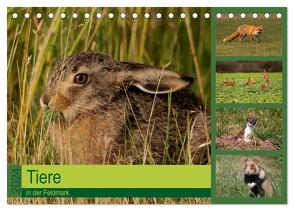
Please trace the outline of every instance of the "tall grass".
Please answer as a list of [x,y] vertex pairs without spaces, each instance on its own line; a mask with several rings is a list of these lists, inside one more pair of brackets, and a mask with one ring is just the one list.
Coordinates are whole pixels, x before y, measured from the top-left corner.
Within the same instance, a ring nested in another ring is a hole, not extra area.
[[[87,51],[92,51],[107,54],[119,61],[130,61],[159,66],[170,64],[168,68],[196,77],[195,82],[191,88],[203,103],[208,110],[210,106],[210,20],[203,18],[205,12],[209,12],[207,8],[69,8],[8,8],[7,14],[8,18],[7,40],[8,44],[8,68],[7,72],[8,84],[7,90],[8,118],[8,164],[53,164],[57,162],[57,157],[54,149],[47,135],[49,121],[45,117],[39,106],[39,98],[56,61],[60,58]],[[171,12],[175,14],[174,19],[169,19],[166,15]],[[188,18],[180,19],[180,12],[185,12]],[[133,11],[139,15],[137,19],[130,18]],[[154,18],[157,12],[163,13],[161,19]],[[143,18],[145,12],[151,13],[151,17],[147,19]],[[190,16],[194,12],[198,13],[199,18],[194,19]],[[127,16],[124,20],[118,16],[123,11]],[[13,12],[18,12],[18,18],[12,19]],[[35,18],[38,12],[42,13],[42,19]],[[70,16],[74,13],[78,13],[78,18],[74,19]],[[24,19],[25,12],[30,13],[30,18]],[[102,13],[102,19],[96,18],[96,13]],[[110,12],[115,16],[111,19],[106,15]],[[53,20],[48,17],[49,13],[55,14]],[[67,15],[65,19],[60,18],[61,12]],[[84,18],[84,13],[90,13],[90,18]]]
[[46,203],[53,204],[155,204],[153,205],[160,204],[210,204],[211,202],[210,198],[15,198],[11,199],[9,199],[9,203],[16,204],[14,203],[31,204],[48,204]]

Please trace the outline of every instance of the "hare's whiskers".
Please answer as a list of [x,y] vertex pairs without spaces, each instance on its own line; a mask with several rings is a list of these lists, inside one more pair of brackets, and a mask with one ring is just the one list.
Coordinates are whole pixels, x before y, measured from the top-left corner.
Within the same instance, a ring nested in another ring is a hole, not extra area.
[[[94,111],[97,111],[98,110],[97,106],[91,106],[83,104],[75,103],[76,104],[72,107],[84,109],[88,111],[88,112],[96,110]],[[107,113],[103,110],[101,110],[103,111],[99,110],[99,114],[104,113],[102,114]]]
[[69,107],[69,108],[82,112],[88,114],[98,117],[102,117],[98,115],[97,115],[92,112],[87,111],[89,110],[84,110],[78,107],[70,106]]

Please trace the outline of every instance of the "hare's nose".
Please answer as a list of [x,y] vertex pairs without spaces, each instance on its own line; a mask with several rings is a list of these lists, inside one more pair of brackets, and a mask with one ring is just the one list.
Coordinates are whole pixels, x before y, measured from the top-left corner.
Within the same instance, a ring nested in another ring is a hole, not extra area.
[[46,110],[47,109],[49,108],[48,103],[49,105],[50,99],[50,98],[47,93],[43,93],[40,99],[40,103],[42,108]]

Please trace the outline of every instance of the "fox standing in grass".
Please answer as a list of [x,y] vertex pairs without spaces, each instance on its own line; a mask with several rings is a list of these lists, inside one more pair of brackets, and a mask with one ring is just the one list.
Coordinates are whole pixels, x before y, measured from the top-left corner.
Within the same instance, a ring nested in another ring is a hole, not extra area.
[[246,36],[251,36],[251,41],[253,41],[255,36],[260,43],[260,39],[259,37],[261,33],[263,30],[263,26],[261,25],[249,25],[245,24],[240,26],[239,26],[236,31],[229,35],[223,39],[223,42],[229,42],[239,37],[239,40],[241,43]]

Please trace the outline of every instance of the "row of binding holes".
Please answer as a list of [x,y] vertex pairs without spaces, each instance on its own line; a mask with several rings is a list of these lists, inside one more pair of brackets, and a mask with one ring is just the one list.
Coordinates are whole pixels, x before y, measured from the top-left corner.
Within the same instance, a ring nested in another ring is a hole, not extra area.
[[[265,13],[263,16],[267,19],[270,18],[271,15],[269,13]],[[233,14],[234,13],[229,13],[228,16],[230,18],[234,18],[234,16],[238,16]],[[251,17],[256,18],[258,17],[258,14],[257,13],[253,13],[252,15],[251,13]],[[221,13],[217,13],[216,17],[219,19],[223,16],[222,15]],[[241,13],[240,16],[242,18],[246,18],[246,14],[245,13]],[[277,18],[281,18],[282,16],[282,14],[281,13],[277,13],[276,16]]]
[[[130,16],[131,18],[136,19],[138,18],[138,14],[136,13],[132,13]],[[123,19],[127,18],[127,14],[125,13],[120,13],[120,18]],[[158,19],[160,19],[164,16],[160,13],[156,13],[155,16]],[[103,17],[102,13],[97,13],[95,17],[99,19]],[[145,13],[144,16],[144,18],[149,19],[151,16],[151,14],[149,13]],[[75,19],[78,18],[79,15],[76,13],[74,13],[70,16]],[[108,13],[107,17],[111,19],[114,18],[114,14],[112,13]],[[169,19],[172,19],[176,16],[172,13],[169,13],[168,16]],[[187,17],[185,13],[181,13],[179,17],[183,19]],[[193,13],[191,16],[195,19],[198,18],[198,14],[197,13]],[[83,17],[87,19],[91,16],[90,15],[89,13],[85,13]],[[210,15],[209,13],[205,13],[203,17],[207,19],[211,16]],[[61,13],[60,16],[63,20],[64,17],[65,19],[67,15],[65,13]],[[54,18],[54,14],[53,13],[49,13],[48,16],[50,19]],[[13,13],[12,16],[15,20],[18,16],[18,14],[17,13]],[[38,18],[42,18],[43,15],[41,13],[37,13],[36,16]],[[30,14],[29,13],[25,13],[24,16],[25,18],[29,18],[30,16]]]
[[[131,16],[133,19],[137,19],[138,18],[138,14],[136,13],[132,13]],[[124,19],[128,16],[124,13],[122,13],[119,15],[121,19]],[[147,19],[151,17],[151,14],[149,13],[145,13],[143,17]],[[162,14],[160,13],[156,13],[155,15],[157,19],[158,19],[162,18]],[[167,17],[171,19],[175,17],[176,16],[172,13],[169,13]],[[75,19],[78,18],[78,14],[77,13],[73,13],[71,17]],[[112,13],[108,13],[108,18],[112,19],[113,17],[114,19],[114,14]],[[89,13],[85,13],[83,17],[87,19],[91,16],[90,15]],[[198,15],[197,13],[193,13],[191,17],[195,19],[199,16]],[[209,13],[205,13],[203,17],[207,19],[211,16],[210,15]],[[67,15],[65,13],[61,13],[60,16],[63,20],[64,17],[65,19]],[[268,17],[269,19],[271,15],[269,13],[265,13],[264,16],[267,20]],[[102,14],[101,13],[97,13],[96,16],[98,19],[102,18]],[[180,16],[182,19],[186,18],[186,14],[185,13],[181,13]],[[48,16],[51,20],[54,16],[54,14],[53,13],[49,13]],[[231,13],[229,13],[228,16],[230,18],[234,18],[234,16],[238,16]],[[217,13],[216,17],[219,19],[223,16],[222,15],[221,13]],[[17,13],[13,13],[12,16],[13,18],[17,18],[18,16],[18,14]],[[30,16],[30,14],[29,13],[25,13],[24,16],[25,18],[29,18]],[[36,16],[38,18],[42,18],[42,14],[41,13],[37,13]],[[242,18],[246,18],[246,14],[245,13],[241,13],[240,16]],[[252,16],[253,18],[257,18],[258,16],[258,14],[257,13],[253,13]],[[277,13],[276,16],[277,18],[281,18],[282,16],[282,14],[281,13]]]

